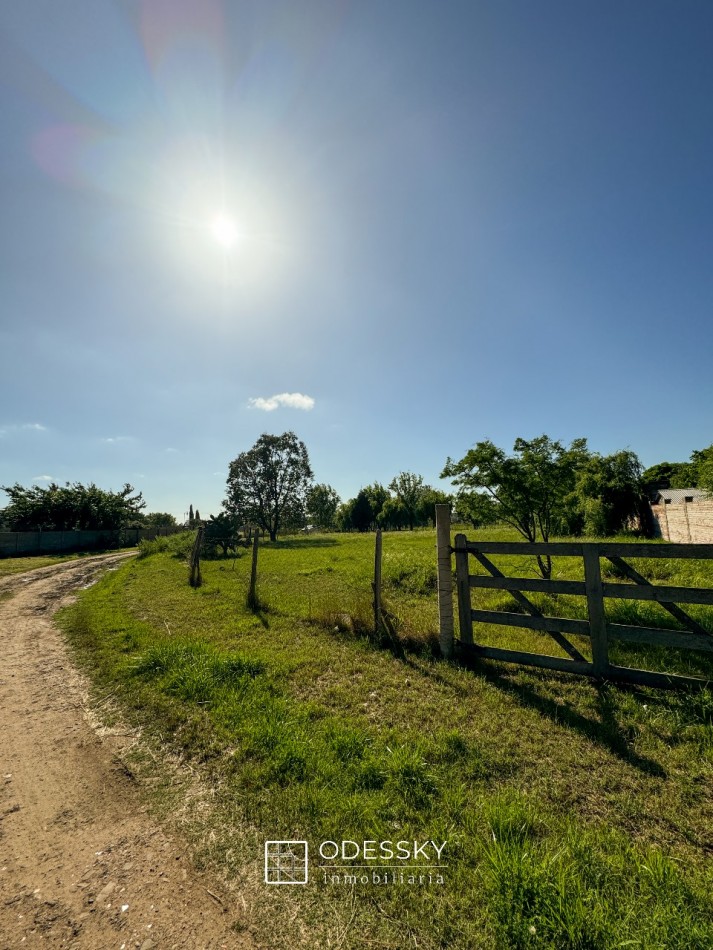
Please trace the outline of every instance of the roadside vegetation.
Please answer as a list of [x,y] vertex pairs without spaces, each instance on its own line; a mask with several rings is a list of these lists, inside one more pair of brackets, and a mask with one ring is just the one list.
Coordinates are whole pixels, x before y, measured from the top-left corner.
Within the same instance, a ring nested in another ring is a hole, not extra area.
[[[250,552],[202,562],[203,586],[189,588],[185,558],[191,534],[142,543],[142,556],[102,579],[60,617],[80,662],[91,673],[99,696],[110,696],[154,751],[142,759],[156,788],[156,805],[173,814],[184,809],[164,773],[158,749],[169,750],[199,775],[210,792],[185,820],[198,861],[211,867],[233,888],[235,930],[255,923],[260,942],[269,946],[516,948],[707,948],[713,945],[713,878],[709,858],[713,843],[713,696],[595,684],[582,678],[488,662],[470,670],[436,659],[437,621],[434,531],[384,535],[384,596],[403,649],[374,637],[370,586],[373,568],[373,534],[317,535],[279,540],[260,549],[258,584],[260,610],[245,608]],[[261,882],[264,840],[448,840],[443,885],[331,885],[316,877],[308,887],[269,887]],[[618,644],[615,662],[710,677],[712,664],[704,655]],[[655,582],[713,585],[710,563],[637,559],[636,568]],[[480,642],[559,654],[559,648],[545,635],[499,627],[477,629]],[[654,603],[613,601],[610,609],[630,623],[671,626],[676,623]],[[584,599],[562,596],[538,602],[549,615],[582,616]],[[537,576],[535,558],[504,557],[496,561],[507,574]],[[517,610],[506,592],[477,591],[478,606]],[[577,578],[577,559],[555,558],[551,577]],[[516,539],[514,529],[494,527],[467,535],[496,540]],[[702,624],[713,630],[711,610],[690,608]]]

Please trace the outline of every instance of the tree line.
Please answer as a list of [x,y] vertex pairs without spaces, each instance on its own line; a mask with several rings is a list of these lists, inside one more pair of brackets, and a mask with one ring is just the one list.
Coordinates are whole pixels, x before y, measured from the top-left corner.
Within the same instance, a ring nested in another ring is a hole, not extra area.
[[177,521],[172,514],[164,512],[144,513],[146,505],[141,493],[127,482],[119,492],[102,490],[93,483],[86,485],[78,482],[61,485],[53,482],[46,486],[23,487],[18,482],[11,486],[0,486],[10,499],[8,506],[0,512],[0,526],[12,531],[36,531],[103,530],[112,531],[124,528],[146,528],[177,527]]
[[[667,462],[644,471],[637,455],[629,448],[606,455],[591,451],[583,437],[566,445],[545,435],[529,440],[518,438],[509,454],[489,440],[480,441],[459,460],[447,459],[440,477],[451,479],[456,491],[450,494],[429,486],[418,473],[401,472],[386,486],[376,482],[361,489],[354,498],[342,502],[334,489],[326,484],[315,484],[306,447],[291,431],[279,436],[263,434],[252,448],[231,461],[223,517],[256,524],[274,540],[280,531],[298,528],[310,523],[324,529],[367,531],[379,527],[387,529],[411,529],[432,523],[436,503],[451,503],[457,518],[478,528],[501,521],[514,527],[527,541],[548,540],[552,535],[606,536],[630,529],[649,534],[651,527],[648,501],[651,490],[663,487],[661,476],[670,470],[713,492],[713,446],[693,453],[690,463],[682,463],[679,469]],[[544,560],[540,568],[546,573],[549,567]]]
[[[241,524],[255,524],[275,541],[279,534],[311,525],[322,530],[360,531],[412,529],[433,524],[435,504],[451,504],[457,519],[478,528],[498,522],[512,525],[527,541],[548,540],[551,535],[605,536],[633,528],[646,534],[650,528],[648,499],[654,491],[672,487],[698,487],[713,494],[713,445],[693,452],[688,463],[659,463],[644,471],[636,454],[628,449],[605,455],[590,450],[584,438],[575,439],[568,446],[545,435],[529,440],[518,438],[509,454],[488,440],[477,442],[460,460],[447,459],[440,477],[452,479],[452,494],[429,486],[419,474],[401,471],[385,486],[378,482],[362,487],[356,496],[343,502],[330,484],[315,483],[307,449],[292,431],[277,435],[263,434],[250,449],[239,454],[230,464],[222,511],[205,522],[207,536],[222,541],[234,535]],[[177,526],[170,513],[145,514],[143,496],[128,483],[117,493],[76,482],[26,488],[18,484],[1,487],[11,500],[0,516],[3,525],[10,530],[58,530]],[[190,505],[189,527],[202,521]]]

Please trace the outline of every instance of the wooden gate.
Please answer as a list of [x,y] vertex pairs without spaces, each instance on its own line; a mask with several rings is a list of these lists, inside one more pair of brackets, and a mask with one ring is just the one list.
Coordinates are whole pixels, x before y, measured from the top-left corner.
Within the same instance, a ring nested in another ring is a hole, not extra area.
[[[452,655],[454,645],[451,601],[450,632],[446,604],[450,579],[450,555],[455,552],[460,639],[455,645],[462,654],[657,687],[702,687],[709,682],[701,678],[629,668],[612,664],[609,658],[609,641],[615,640],[690,650],[713,652],[713,635],[685,611],[679,604],[700,604],[713,606],[713,589],[652,584],[627,562],[637,558],[713,559],[713,545],[603,542],[552,542],[546,543],[469,541],[464,534],[456,535],[453,549],[443,519],[445,512],[437,512],[440,528],[438,532],[439,556],[439,607],[441,626],[441,649],[445,656]],[[579,557],[583,560],[584,580],[559,580],[505,576],[487,556],[501,554]],[[568,658],[487,646],[474,641],[474,627],[476,623],[496,624],[545,632],[562,648]],[[684,630],[630,625],[608,622],[605,611],[606,598],[655,601],[685,626]],[[546,616],[522,591],[586,596],[588,620]],[[508,590],[523,613],[473,609],[471,592],[475,589]],[[611,583],[602,580],[600,558],[606,558],[630,583]],[[568,639],[567,634],[588,638],[591,643],[591,661]],[[488,572],[484,575],[470,575],[469,564],[471,555]]]

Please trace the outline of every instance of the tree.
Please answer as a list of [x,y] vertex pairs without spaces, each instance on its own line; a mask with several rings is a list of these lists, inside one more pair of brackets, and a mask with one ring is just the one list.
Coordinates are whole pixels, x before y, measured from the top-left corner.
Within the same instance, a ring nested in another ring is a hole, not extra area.
[[240,524],[236,516],[223,511],[216,516],[211,515],[205,526],[204,538],[210,549],[214,549],[215,545],[221,547],[224,555],[227,556],[229,548],[237,549]]
[[652,494],[659,490],[670,488],[672,479],[686,463],[678,463],[662,462],[650,467],[643,472],[642,479],[643,488]]
[[351,527],[361,532],[366,532],[371,528],[375,520],[374,511],[370,500],[368,491],[362,488],[357,495],[350,513],[351,517]]
[[449,494],[433,487],[426,485],[423,489],[420,498],[418,502],[416,516],[418,525],[423,526],[435,525],[435,505],[442,504],[453,505],[453,497]]
[[458,519],[470,524],[476,529],[494,524],[498,519],[498,507],[491,495],[480,491],[461,490],[456,494],[455,505],[456,514]]
[[230,463],[224,507],[227,513],[235,515],[241,523],[254,523],[269,534],[271,541],[275,541],[283,526],[303,523],[306,497],[313,475],[305,445],[293,432],[286,432],[279,436],[263,434],[251,449],[242,453]]
[[704,449],[692,451],[689,462],[664,462],[651,466],[642,473],[642,488],[651,495],[660,490],[671,488],[699,488],[709,491],[713,490],[713,444]]
[[586,534],[604,536],[618,533],[635,521],[641,522],[643,510],[642,467],[637,455],[632,450],[623,450],[607,456],[594,454],[582,465],[577,474],[576,492],[580,500],[580,506],[583,516],[583,529]]
[[695,468],[695,481],[692,486],[687,485],[682,487],[697,487],[703,490],[708,494],[713,494],[713,443],[705,449],[701,450],[694,450],[691,456],[691,463]]
[[354,529],[353,518],[353,511],[356,503],[356,499],[352,498],[341,504],[336,514],[336,525],[339,531],[350,531]]
[[380,515],[383,509],[390,497],[389,492],[380,482],[375,482],[365,487],[364,491],[372,510],[372,523],[377,523]]
[[410,472],[402,472],[389,483],[389,489],[394,492],[406,513],[408,527],[412,530],[416,521],[419,505],[424,491],[423,478]]
[[189,506],[188,526],[193,527],[195,521],[193,507],[192,502]]
[[145,505],[141,493],[133,494],[136,490],[127,482],[120,492],[104,491],[91,482],[88,486],[68,482],[63,486],[52,483],[46,487],[34,486],[26,489],[18,483],[12,486],[0,486],[10,499],[10,503],[2,514],[11,531],[42,530],[116,530],[129,524],[138,518]]
[[340,504],[340,498],[336,491],[330,486],[326,484],[318,484],[310,488],[306,497],[306,504],[307,514],[313,524],[326,529],[334,527],[336,515]]
[[408,526],[409,520],[408,513],[398,497],[388,497],[379,514],[377,521],[380,527],[386,530],[399,530]]
[[177,523],[176,519],[172,514],[164,512],[152,512],[144,516],[142,520],[142,526],[148,528],[154,528],[177,527]]
[[[574,491],[577,471],[589,457],[585,439],[575,439],[567,449],[559,442],[543,435],[530,441],[519,438],[514,443],[514,455],[509,456],[489,440],[478,442],[458,463],[448,458],[441,477],[451,478],[465,493],[478,493],[484,491],[493,500],[499,519],[513,526],[530,542],[547,541],[566,497]],[[551,576],[551,557],[537,555],[537,563],[544,579]]]

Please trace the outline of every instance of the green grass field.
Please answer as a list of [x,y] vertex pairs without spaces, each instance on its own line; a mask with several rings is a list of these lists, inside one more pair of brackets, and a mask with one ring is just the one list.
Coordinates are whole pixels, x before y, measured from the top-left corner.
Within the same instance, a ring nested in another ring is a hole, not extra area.
[[81,553],[72,553],[52,555],[37,555],[17,557],[0,557],[0,577],[12,574],[23,573],[41,568],[84,557],[90,557],[127,549],[117,548],[117,549],[93,551]]
[[22,573],[40,568],[49,566],[78,558],[81,555],[75,554],[68,554],[64,555],[32,556],[9,558],[0,558],[0,577],[12,574]]
[[[400,656],[370,635],[374,535],[332,535],[290,539],[260,548],[258,591],[262,608],[251,612],[245,605],[251,556],[202,562],[204,586],[189,588],[181,535],[160,543],[164,550],[124,565],[87,591],[60,617],[80,662],[93,676],[98,696],[111,694],[125,720],[142,726],[149,753],[136,751],[136,763],[160,812],[178,816],[200,863],[209,866],[233,887],[235,931],[254,923],[261,944],[272,947],[419,948],[708,948],[713,946],[713,875],[709,862],[713,841],[713,694],[687,694],[595,684],[586,679],[489,662],[469,670],[433,657],[437,628],[434,532],[384,535],[384,595],[406,649]],[[261,882],[264,840],[445,840],[443,884],[327,884],[316,874],[307,887],[270,887]],[[612,658],[624,664],[711,676],[712,663],[702,655],[619,646]],[[713,565],[652,560],[635,565],[646,576],[673,584],[713,584]],[[485,643],[560,654],[547,636],[493,626],[477,633]],[[655,604],[613,601],[614,616],[626,606],[628,621],[650,625],[675,625]],[[201,778],[202,793],[191,806],[187,788],[160,750],[170,751]],[[584,608],[577,598],[558,597],[545,612],[580,617]],[[505,572],[534,575],[532,559],[504,558],[497,561]],[[511,609],[508,594],[478,591],[478,605]],[[578,563],[561,558],[552,577],[577,577]],[[509,532],[490,530],[489,539],[511,539]],[[698,620],[710,626],[710,611],[699,610]]]

